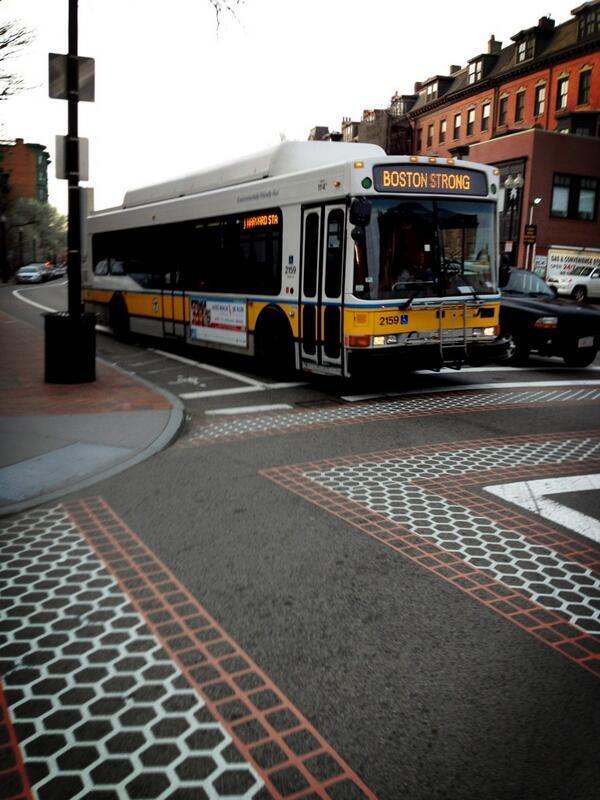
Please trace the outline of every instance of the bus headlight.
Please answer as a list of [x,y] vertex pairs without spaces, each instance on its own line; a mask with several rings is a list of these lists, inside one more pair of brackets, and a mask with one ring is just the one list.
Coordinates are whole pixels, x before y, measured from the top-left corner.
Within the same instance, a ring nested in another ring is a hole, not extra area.
[[373,346],[381,346],[385,345],[386,341],[385,342],[386,338],[385,336],[373,336]]
[[473,338],[488,337],[494,337],[498,336],[499,332],[499,326],[492,326],[484,328],[473,328]]

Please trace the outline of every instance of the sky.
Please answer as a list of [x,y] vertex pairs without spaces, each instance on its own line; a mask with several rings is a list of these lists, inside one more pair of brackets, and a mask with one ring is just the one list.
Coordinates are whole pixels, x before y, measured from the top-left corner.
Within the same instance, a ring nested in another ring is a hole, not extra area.
[[[491,33],[506,46],[517,31],[534,26],[541,15],[551,15],[558,25],[570,18],[574,0],[504,0],[499,4],[478,0],[409,3],[398,0],[244,0],[234,16],[224,13],[218,29],[210,0],[79,0],[79,55],[95,58],[95,102],[79,104],[79,135],[89,139],[89,174],[96,209],[120,205],[126,190],[206,168],[290,140],[305,140],[315,124],[340,131],[343,116],[359,120],[364,109],[385,108],[394,92],[412,93],[415,83],[436,74],[448,74],[449,64],[461,64],[486,50]],[[10,66],[23,77],[28,89],[0,104],[0,140],[18,138],[45,145],[50,153],[49,182],[50,202],[65,214],[67,209],[66,181],[55,179],[55,136],[67,134],[67,103],[48,98],[48,52],[67,53],[68,0],[0,0],[0,21],[15,20],[30,29],[34,40]]]

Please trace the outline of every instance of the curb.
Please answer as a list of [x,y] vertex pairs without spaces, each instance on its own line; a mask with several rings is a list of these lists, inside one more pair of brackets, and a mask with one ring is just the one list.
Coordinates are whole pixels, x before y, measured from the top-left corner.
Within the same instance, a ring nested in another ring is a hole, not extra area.
[[12,514],[21,512],[31,508],[60,498],[86,488],[96,483],[114,476],[146,460],[170,446],[178,438],[185,421],[185,408],[183,402],[172,393],[151,383],[143,378],[132,374],[115,365],[111,364],[104,359],[97,357],[97,361],[114,370],[121,373],[143,385],[150,390],[161,395],[169,402],[171,409],[167,423],[159,435],[144,449],[125,461],[113,465],[96,473],[89,475],[76,483],[5,506],[0,507],[0,518]]

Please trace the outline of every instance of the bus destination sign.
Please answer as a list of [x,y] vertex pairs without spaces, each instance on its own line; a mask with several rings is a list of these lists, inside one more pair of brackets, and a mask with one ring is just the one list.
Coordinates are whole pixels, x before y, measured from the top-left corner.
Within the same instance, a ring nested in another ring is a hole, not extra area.
[[487,178],[485,173],[475,170],[447,167],[434,165],[412,164],[403,164],[399,165],[378,165],[373,168],[374,185],[377,191],[389,192],[424,193],[481,196],[486,196],[488,192]]

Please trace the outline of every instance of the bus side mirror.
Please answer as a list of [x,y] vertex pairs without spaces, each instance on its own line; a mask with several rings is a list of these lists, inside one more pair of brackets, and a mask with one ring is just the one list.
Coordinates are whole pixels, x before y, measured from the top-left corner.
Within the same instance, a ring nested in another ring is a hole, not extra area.
[[350,223],[356,226],[364,227],[369,224],[371,216],[371,203],[365,198],[355,198],[352,202],[350,209]]

